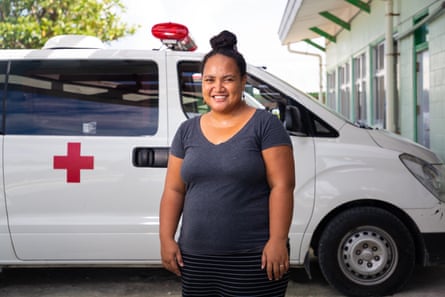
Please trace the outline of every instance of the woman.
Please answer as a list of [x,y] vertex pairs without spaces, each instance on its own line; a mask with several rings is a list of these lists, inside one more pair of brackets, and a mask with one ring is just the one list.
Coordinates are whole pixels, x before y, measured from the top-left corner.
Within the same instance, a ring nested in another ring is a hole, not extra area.
[[[293,210],[293,192],[295,181],[291,141],[278,118],[264,110],[257,110],[248,106],[242,98],[247,78],[245,60],[236,48],[236,36],[226,30],[211,39],[212,50],[204,57],[202,65],[202,91],[205,102],[211,108],[208,113],[185,121],[178,130],[172,143],[160,212],[160,227],[161,257],[165,268],[182,277],[182,291],[184,296],[284,296],[287,287],[289,263],[288,236]],[[182,221],[179,241],[175,242],[175,234],[182,214]]]

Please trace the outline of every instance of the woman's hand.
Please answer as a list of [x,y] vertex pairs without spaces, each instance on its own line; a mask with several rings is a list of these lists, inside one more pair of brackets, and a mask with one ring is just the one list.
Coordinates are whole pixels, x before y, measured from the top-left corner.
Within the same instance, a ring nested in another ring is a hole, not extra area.
[[180,169],[182,165],[182,159],[170,155],[169,158],[165,184],[160,206],[160,219],[159,234],[161,246],[161,258],[163,266],[168,270],[179,276],[181,275],[180,268],[184,265],[181,253],[177,242],[174,240],[179,220],[181,215],[184,202],[185,190],[185,185],[182,180],[180,174]]
[[294,160],[291,146],[282,146],[270,147],[262,152],[265,163],[268,181],[271,190],[269,200],[269,225],[270,237],[263,250],[262,261],[262,268],[267,270],[267,275],[270,280],[282,278],[289,268],[289,253],[287,245],[289,231],[292,220],[293,208],[293,192],[295,185]]
[[284,274],[288,272],[289,268],[289,258],[287,244],[287,240],[278,240],[270,239],[266,244],[263,250],[262,259],[262,269],[266,269],[269,280],[278,280],[282,278]]
[[173,240],[168,240],[164,241],[161,241],[161,257],[163,266],[168,270],[179,276],[181,276],[180,267],[184,266],[182,257],[178,244]]

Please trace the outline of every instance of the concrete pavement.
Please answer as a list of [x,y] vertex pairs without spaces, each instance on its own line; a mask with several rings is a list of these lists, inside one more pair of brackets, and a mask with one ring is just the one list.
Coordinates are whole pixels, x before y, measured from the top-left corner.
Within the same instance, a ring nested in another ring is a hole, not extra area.
[[[55,268],[51,269],[37,268],[29,268],[27,269],[5,269],[0,282],[0,297],[7,297],[145,297],[151,297],[180,296],[180,280],[172,274],[162,269],[146,268]],[[445,292],[445,283],[443,279],[445,272],[445,266],[416,269],[413,279],[403,291],[394,295],[396,297],[411,297],[426,296],[430,297],[443,296]],[[330,297],[343,296],[328,286],[316,265],[312,265],[313,279],[309,281],[303,269],[291,269],[291,279],[286,297]]]

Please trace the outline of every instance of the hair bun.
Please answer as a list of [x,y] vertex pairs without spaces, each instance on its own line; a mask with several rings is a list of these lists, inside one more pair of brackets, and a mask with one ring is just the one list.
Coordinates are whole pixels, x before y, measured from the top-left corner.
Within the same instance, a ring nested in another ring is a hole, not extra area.
[[237,40],[236,35],[226,30],[222,31],[222,32],[210,39],[210,43],[213,50],[222,49],[226,49],[237,50],[236,46],[237,42]]

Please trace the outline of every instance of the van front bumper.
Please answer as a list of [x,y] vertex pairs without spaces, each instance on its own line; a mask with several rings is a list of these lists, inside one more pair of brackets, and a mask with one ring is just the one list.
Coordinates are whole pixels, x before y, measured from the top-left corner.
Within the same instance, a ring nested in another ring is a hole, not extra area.
[[423,233],[422,235],[424,243],[425,249],[425,260],[424,265],[427,266],[445,264],[445,233]]

